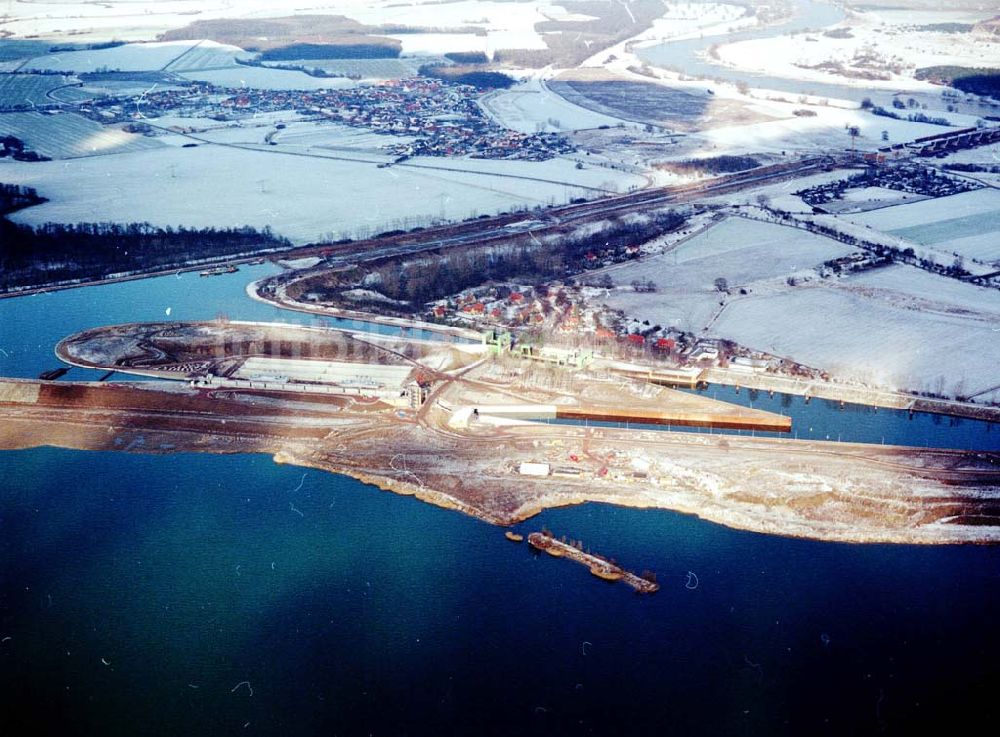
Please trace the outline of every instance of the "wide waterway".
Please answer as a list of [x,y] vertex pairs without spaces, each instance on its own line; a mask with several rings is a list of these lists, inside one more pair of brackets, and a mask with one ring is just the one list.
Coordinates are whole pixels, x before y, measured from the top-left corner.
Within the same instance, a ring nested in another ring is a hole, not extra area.
[[[274,463],[266,456],[140,455],[41,449],[0,453],[0,734],[136,734],[415,735],[910,734],[987,712],[1000,678],[1000,548],[833,545],[736,531],[675,513],[591,504],[546,512],[518,527],[523,533],[548,525],[635,569],[655,569],[663,589],[650,598],[596,579],[580,566],[534,554],[487,524],[338,476]],[[247,300],[242,287],[271,266],[226,277],[147,280],[0,301],[0,367],[5,375],[31,376],[56,365],[51,348],[65,334],[94,325],[169,317],[310,320]],[[809,408],[851,427],[855,416],[814,399]],[[911,439],[919,444],[928,427],[914,424]],[[942,438],[959,428],[941,417]],[[772,409],[759,394],[753,406]]]
[[[841,22],[845,17],[844,11],[834,4],[812,0],[795,0],[793,14],[783,22],[761,27],[755,27],[729,34],[670,41],[637,49],[637,57],[650,65],[680,71],[689,76],[723,80],[732,83],[744,82],[753,87],[794,95],[810,95],[859,102],[866,96],[888,106],[895,89],[874,89],[863,84],[855,86],[844,84],[805,81],[735,69],[713,61],[707,54],[712,45],[770,38],[806,31],[818,31]],[[915,96],[923,101],[940,100],[939,96],[916,92]]]
[[755,27],[722,36],[710,36],[667,42],[638,50],[638,56],[650,65],[679,70],[690,76],[722,79],[731,82],[743,81],[754,87],[797,94],[812,94],[850,100],[871,94],[869,90],[842,85],[806,82],[736,70],[715,62],[706,55],[712,45],[769,38],[811,30],[818,30],[837,24],[845,18],[844,10],[832,4],[810,0],[797,0],[792,15],[783,22],[761,27]]

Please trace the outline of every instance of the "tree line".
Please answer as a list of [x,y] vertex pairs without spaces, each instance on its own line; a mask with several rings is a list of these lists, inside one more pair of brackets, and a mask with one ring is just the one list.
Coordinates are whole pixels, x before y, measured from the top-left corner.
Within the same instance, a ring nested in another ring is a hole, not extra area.
[[20,209],[43,203],[47,200],[40,196],[34,188],[24,186],[0,183],[0,215],[5,215]]
[[[159,227],[146,223],[94,223],[62,224],[48,223],[34,227],[15,223],[0,217],[0,290],[6,291],[16,287],[37,286],[77,280],[96,280],[114,274],[133,273],[180,266],[188,263],[291,247],[287,239],[275,235],[269,227],[259,230],[249,226],[218,228]],[[0,203],[23,198],[23,194],[7,195],[5,186]]]
[[[640,244],[681,226],[686,220],[681,214],[671,211],[658,214],[643,222],[613,221],[605,228],[593,234],[562,237],[556,243],[524,242],[503,247],[487,246],[450,252],[444,255],[407,262],[392,261],[381,264],[374,270],[379,292],[390,298],[418,305],[442,298],[491,281],[523,280],[529,282],[540,282],[583,272],[601,265],[603,260],[625,260],[627,246]],[[587,257],[601,253],[601,259]]]

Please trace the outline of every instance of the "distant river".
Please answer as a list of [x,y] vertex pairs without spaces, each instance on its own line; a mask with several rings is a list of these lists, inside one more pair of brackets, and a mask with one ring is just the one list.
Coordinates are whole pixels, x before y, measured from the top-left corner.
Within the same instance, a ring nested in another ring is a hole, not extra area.
[[731,82],[745,81],[750,86],[798,95],[806,94],[850,100],[860,100],[864,97],[873,95],[872,90],[861,87],[824,83],[805,82],[737,70],[715,63],[705,55],[711,46],[780,36],[807,30],[820,30],[840,22],[845,18],[845,14],[839,6],[812,0],[796,0],[795,12],[786,22],[770,26],[750,29],[723,36],[712,36],[676,41],[669,41],[637,51],[638,56],[649,65],[679,70],[690,76],[722,79]]
[[[489,525],[335,475],[275,464],[267,456],[141,455],[41,448],[0,454],[0,734],[201,735],[690,735],[913,734],[941,723],[960,733],[962,720],[991,708],[1000,676],[1000,548],[843,545],[802,541],[736,531],[675,513],[591,504],[546,512],[517,528],[525,532],[548,526],[638,569],[655,569],[664,588],[649,599],[596,579],[580,566],[536,555]],[[134,320],[200,319],[224,312],[234,319],[310,319],[249,301],[242,287],[273,267],[254,267],[231,277],[155,279],[0,301],[0,373],[27,376],[57,365],[51,347],[63,335],[89,326]],[[846,427],[855,418],[830,408]]]

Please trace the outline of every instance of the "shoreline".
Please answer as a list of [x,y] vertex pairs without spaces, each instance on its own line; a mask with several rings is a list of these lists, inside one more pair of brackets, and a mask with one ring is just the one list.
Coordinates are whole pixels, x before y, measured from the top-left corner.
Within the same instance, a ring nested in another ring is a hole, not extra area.
[[[694,517],[705,522],[749,533],[835,544],[866,545],[934,545],[991,546],[1000,544],[1000,540],[941,538],[926,534],[919,534],[919,530],[865,531],[828,527],[783,526],[780,522],[768,523],[762,519],[715,514],[685,503],[662,504],[649,497],[628,498],[597,492],[570,493],[557,491],[517,508],[509,517],[499,517],[465,503],[446,493],[432,488],[345,467],[309,460],[284,448],[271,454],[272,462],[346,476],[377,490],[410,497],[447,511],[458,512],[482,522],[503,528],[510,529],[549,510],[592,504],[599,504],[645,510],[658,510]],[[159,455],[189,452],[207,452],[219,455],[244,455],[268,451],[250,450],[232,450],[226,451],[176,447],[169,449],[132,449],[125,452]],[[54,447],[80,451],[122,451],[112,448],[84,447],[60,442],[46,443],[15,446],[4,444],[2,450],[28,450],[43,447]]]
[[[587,442],[598,458],[621,452],[643,438],[642,431],[602,431],[597,435],[571,428],[529,427],[493,436],[456,438],[401,425],[381,426],[375,419],[358,416],[333,428],[287,415],[286,420],[263,404],[225,424],[207,418],[199,408],[197,395],[186,395],[184,408],[164,422],[147,405],[154,399],[135,397],[125,404],[88,400],[78,409],[62,408],[50,397],[43,401],[30,389],[51,386],[53,382],[5,382],[4,413],[7,419],[0,431],[0,449],[23,449],[50,446],[81,450],[164,453],[268,454],[273,461],[348,476],[368,485],[463,514],[507,529],[550,509],[593,503],[672,511],[749,532],[830,542],[893,544],[999,544],[998,527],[957,522],[986,502],[979,495],[997,487],[997,453],[948,450],[920,450],[914,459],[904,447],[840,443],[833,448],[816,441],[661,433],[649,452],[668,463],[657,484],[637,481],[624,472],[613,478],[530,478],[498,469],[492,459],[482,457],[483,444],[500,447],[500,456],[516,463],[532,458],[535,439],[558,443],[567,453]],[[387,438],[395,453],[406,458],[407,469],[396,469],[388,455],[371,446],[372,432]],[[114,391],[104,384],[95,391]]]
[[282,261],[292,251],[266,251],[250,256],[241,256],[233,258],[224,258],[217,260],[208,260],[198,263],[186,262],[180,265],[167,268],[155,267],[150,271],[144,271],[118,276],[104,276],[71,283],[55,283],[47,285],[27,287],[16,291],[0,291],[0,300],[48,293],[78,288],[92,287],[167,276],[174,274],[186,273],[220,267],[252,265],[258,262],[274,262],[279,255]]
[[[299,302],[283,299],[272,299],[262,296],[257,287],[265,280],[261,279],[248,283],[244,291],[250,299],[280,309],[285,309],[296,312],[335,319],[350,320],[410,330],[424,330],[450,336],[479,341],[481,337],[480,332],[476,330],[436,324],[414,319],[380,315],[376,313],[371,313],[324,306],[311,307]],[[345,331],[350,328],[337,328]]]

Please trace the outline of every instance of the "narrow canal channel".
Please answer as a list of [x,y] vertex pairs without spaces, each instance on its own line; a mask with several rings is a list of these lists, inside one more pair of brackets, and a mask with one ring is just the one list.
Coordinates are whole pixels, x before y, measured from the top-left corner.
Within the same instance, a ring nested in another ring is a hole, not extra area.
[[[685,391],[759,410],[771,412],[792,418],[791,433],[628,423],[628,427],[652,430],[798,439],[946,448],[968,450],[997,450],[1000,446],[1000,424],[983,421],[921,412],[911,413],[904,410],[894,410],[813,398],[808,400],[801,396],[735,388],[713,384],[706,389]],[[558,419],[550,421],[559,424],[584,425],[598,427],[626,427],[625,423]]]

